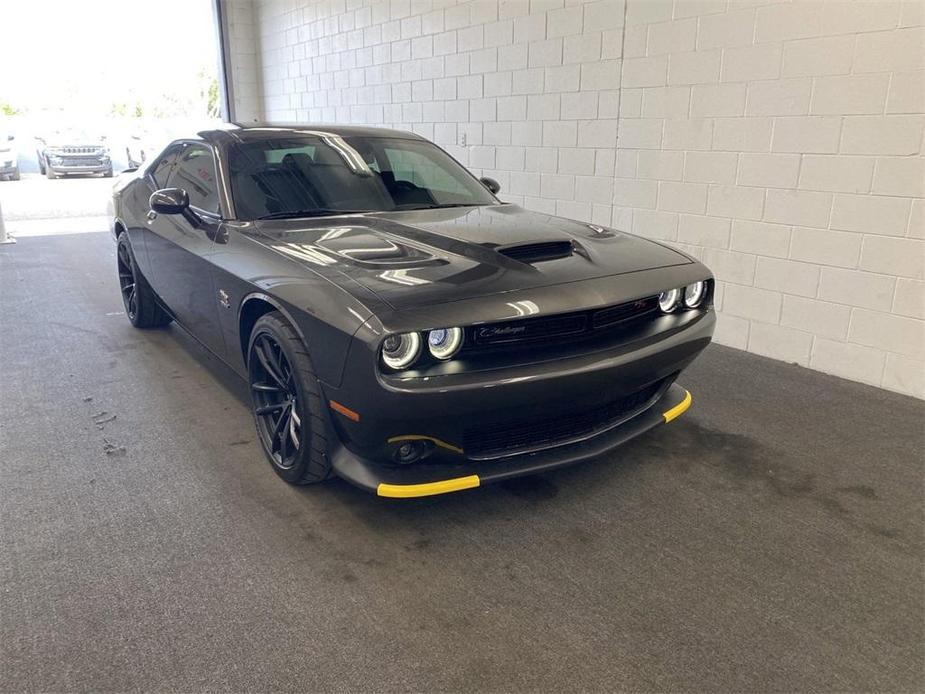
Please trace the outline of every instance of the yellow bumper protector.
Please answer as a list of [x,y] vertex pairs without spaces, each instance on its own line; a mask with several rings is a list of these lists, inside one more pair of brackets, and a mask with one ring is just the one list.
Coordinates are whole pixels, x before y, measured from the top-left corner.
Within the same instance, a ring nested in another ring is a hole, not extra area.
[[459,454],[463,454],[463,449],[441,440],[430,436],[422,435],[403,435],[401,436],[397,436],[387,439],[387,443],[392,443],[406,441],[424,440],[433,442],[435,445]]
[[404,498],[421,497],[446,493],[477,487],[481,484],[478,475],[469,476],[428,483],[405,485],[390,484],[380,483],[377,488],[377,496],[395,498]]
[[666,423],[670,422],[678,417],[688,410],[692,402],[692,397],[690,391],[685,391],[685,397],[680,403],[663,413],[663,417]]

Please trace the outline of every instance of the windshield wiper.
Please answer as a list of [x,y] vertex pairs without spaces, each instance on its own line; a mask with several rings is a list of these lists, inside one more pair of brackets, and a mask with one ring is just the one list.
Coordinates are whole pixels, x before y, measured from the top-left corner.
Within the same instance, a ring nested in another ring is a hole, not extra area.
[[370,210],[346,210],[327,208],[315,208],[313,209],[284,211],[267,214],[256,218],[258,220],[284,219],[329,216],[370,212]]

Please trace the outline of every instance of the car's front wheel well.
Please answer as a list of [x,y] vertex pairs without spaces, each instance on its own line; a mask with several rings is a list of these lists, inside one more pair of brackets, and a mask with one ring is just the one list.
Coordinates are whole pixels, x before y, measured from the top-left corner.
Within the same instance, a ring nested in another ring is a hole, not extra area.
[[264,299],[256,298],[251,298],[245,302],[241,309],[239,317],[239,339],[242,356],[246,364],[248,356],[249,341],[254,326],[260,317],[277,309],[274,305]]
[[116,220],[114,223],[113,228],[116,238],[118,238],[121,234],[125,232],[126,230],[125,226],[120,221]]

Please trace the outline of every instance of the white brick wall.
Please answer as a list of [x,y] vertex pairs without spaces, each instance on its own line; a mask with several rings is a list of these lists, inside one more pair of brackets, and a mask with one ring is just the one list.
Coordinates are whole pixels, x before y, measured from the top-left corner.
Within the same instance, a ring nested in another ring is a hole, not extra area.
[[234,95],[239,118],[376,124],[409,129],[434,140],[476,171],[498,178],[505,198],[531,208],[607,224],[673,243],[708,262],[718,278],[719,342],[925,398],[925,201],[925,27],[923,0],[596,0],[470,0],[258,0],[225,0],[231,4]]

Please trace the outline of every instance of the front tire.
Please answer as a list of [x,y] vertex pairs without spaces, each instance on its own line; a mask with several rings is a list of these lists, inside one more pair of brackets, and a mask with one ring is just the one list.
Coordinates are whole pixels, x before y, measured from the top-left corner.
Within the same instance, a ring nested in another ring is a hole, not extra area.
[[316,483],[330,477],[331,471],[322,407],[321,389],[306,347],[296,332],[280,313],[274,311],[262,316],[253,328],[248,347],[248,369],[255,423],[263,449],[275,472],[284,480],[295,485]]
[[133,326],[141,329],[161,327],[170,323],[172,318],[157,302],[154,292],[148,284],[138,268],[129,241],[127,233],[123,232],[118,238],[117,247],[117,260],[120,289],[126,314]]
[[52,180],[56,179],[57,175],[54,172],[47,164],[43,171],[47,179]]

